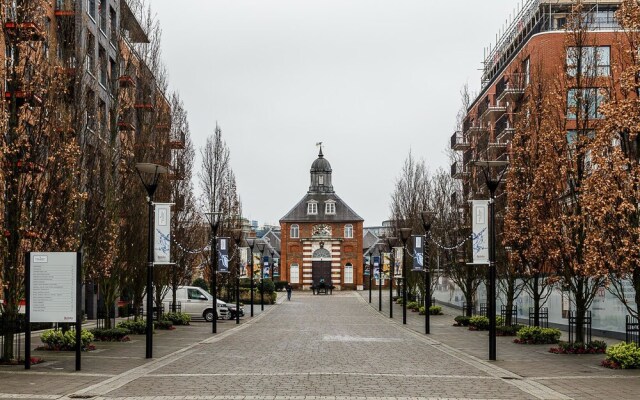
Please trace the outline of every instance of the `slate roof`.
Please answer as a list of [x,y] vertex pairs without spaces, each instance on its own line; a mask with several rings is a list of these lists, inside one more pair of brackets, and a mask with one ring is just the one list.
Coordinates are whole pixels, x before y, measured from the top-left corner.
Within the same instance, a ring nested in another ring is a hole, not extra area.
[[[334,193],[307,193],[285,216],[280,219],[280,222],[352,222],[365,221],[361,217],[346,204],[339,196]],[[318,201],[318,213],[314,215],[307,215],[307,203],[312,200]],[[325,214],[325,210],[324,203],[328,200],[335,200],[336,214]]]

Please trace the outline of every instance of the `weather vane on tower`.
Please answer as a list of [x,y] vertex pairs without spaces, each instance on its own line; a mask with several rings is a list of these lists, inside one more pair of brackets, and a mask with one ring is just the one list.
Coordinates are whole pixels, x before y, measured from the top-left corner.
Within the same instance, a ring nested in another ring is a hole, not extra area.
[[316,146],[319,147],[319,155],[322,155],[322,148],[323,142],[318,142],[317,141]]

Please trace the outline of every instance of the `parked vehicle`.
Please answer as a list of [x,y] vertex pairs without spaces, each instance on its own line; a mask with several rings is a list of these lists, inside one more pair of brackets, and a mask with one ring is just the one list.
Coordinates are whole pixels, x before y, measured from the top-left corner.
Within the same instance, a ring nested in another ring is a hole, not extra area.
[[[193,286],[179,286],[176,292],[176,301],[180,306],[180,311],[189,315],[193,318],[204,318],[207,322],[211,322],[216,314],[218,319],[228,319],[230,314],[226,303],[217,298],[217,314],[213,309],[212,304],[213,296],[205,290],[199,287]],[[164,312],[171,311],[172,293],[169,289],[163,298]]]
[[[235,319],[236,317],[236,304],[234,303],[227,303],[226,305],[229,311],[229,319]],[[240,306],[240,312],[239,316],[242,317],[244,317],[244,307],[242,306]]]

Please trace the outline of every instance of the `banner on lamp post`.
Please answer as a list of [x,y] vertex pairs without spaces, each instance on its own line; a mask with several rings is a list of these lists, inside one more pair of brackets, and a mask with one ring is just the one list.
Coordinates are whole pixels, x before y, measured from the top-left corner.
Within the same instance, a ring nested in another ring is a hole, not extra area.
[[270,261],[268,256],[264,256],[263,259],[262,272],[263,270],[262,275],[263,279],[268,279],[270,275]]
[[373,259],[373,278],[377,280],[380,279],[380,257],[378,256],[374,256]]
[[403,277],[403,270],[402,266],[403,260],[403,251],[404,251],[403,247],[395,247],[394,250],[394,276],[397,277]]
[[274,258],[273,261],[273,267],[272,265],[273,273],[273,277],[275,278],[280,276],[279,269],[279,263],[280,259],[278,258]]
[[241,278],[246,278],[249,274],[249,268],[250,270],[249,261],[249,248],[247,247],[241,247],[237,250],[239,251],[239,256],[241,268],[240,274]]
[[489,242],[488,227],[488,200],[472,200],[472,247],[473,259],[472,264],[489,264],[488,244]]
[[154,223],[154,264],[170,264],[171,262],[170,256],[171,240],[171,203],[154,203],[155,214]]
[[424,269],[423,250],[424,252],[424,237],[419,235],[412,235],[413,259],[413,264],[412,271],[423,271]]
[[225,273],[229,273],[229,263],[228,248],[229,238],[222,237],[217,239],[218,263],[218,272]]

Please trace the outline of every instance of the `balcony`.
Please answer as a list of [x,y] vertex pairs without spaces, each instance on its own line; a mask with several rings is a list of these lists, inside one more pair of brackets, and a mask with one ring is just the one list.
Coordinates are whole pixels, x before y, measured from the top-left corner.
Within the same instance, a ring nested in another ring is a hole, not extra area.
[[129,75],[123,75],[118,78],[120,88],[128,88],[135,87],[135,81],[133,77]]
[[141,111],[150,112],[154,111],[154,107],[155,108],[153,104],[148,102],[137,102],[134,104],[134,108]]
[[56,3],[54,13],[55,17],[73,17],[75,14],[75,0],[56,0]]
[[36,23],[32,22],[21,22],[7,21],[4,26],[7,34],[10,37],[17,40],[28,41],[43,41],[45,38],[44,34],[39,28]]
[[504,100],[511,101],[516,100],[524,94],[526,86],[526,74],[522,73],[514,73],[503,76],[496,86],[496,98],[498,102],[502,102]]
[[485,111],[483,115],[483,118],[492,123],[498,120],[506,111],[506,106],[503,106],[498,104],[496,105],[489,105]]
[[454,162],[451,166],[451,176],[455,179],[461,179],[467,175],[469,174],[465,171],[464,165],[459,162]]
[[460,131],[456,131],[451,137],[451,148],[454,150],[464,150],[468,148],[469,148],[470,144],[466,136]]
[[181,181],[185,179],[184,168],[183,166],[179,166],[181,167],[174,168],[167,176],[169,180],[179,180]]
[[22,106],[23,104],[27,103],[32,106],[42,106],[43,102],[42,98],[38,95],[34,94],[33,92],[20,90],[14,91],[7,91],[4,95],[5,101],[11,101],[14,97],[18,106]]
[[184,149],[185,147],[185,133],[181,131],[179,133],[175,134],[175,136],[170,139],[169,145],[171,149]]
[[502,118],[499,118],[494,127],[494,136],[498,142],[505,142],[509,140],[514,131],[514,129],[511,125],[509,114],[503,114]]
[[119,132],[120,131],[134,131],[135,127],[133,123],[133,118],[131,114],[130,116],[130,112],[123,115],[121,115],[118,119],[117,124]]

